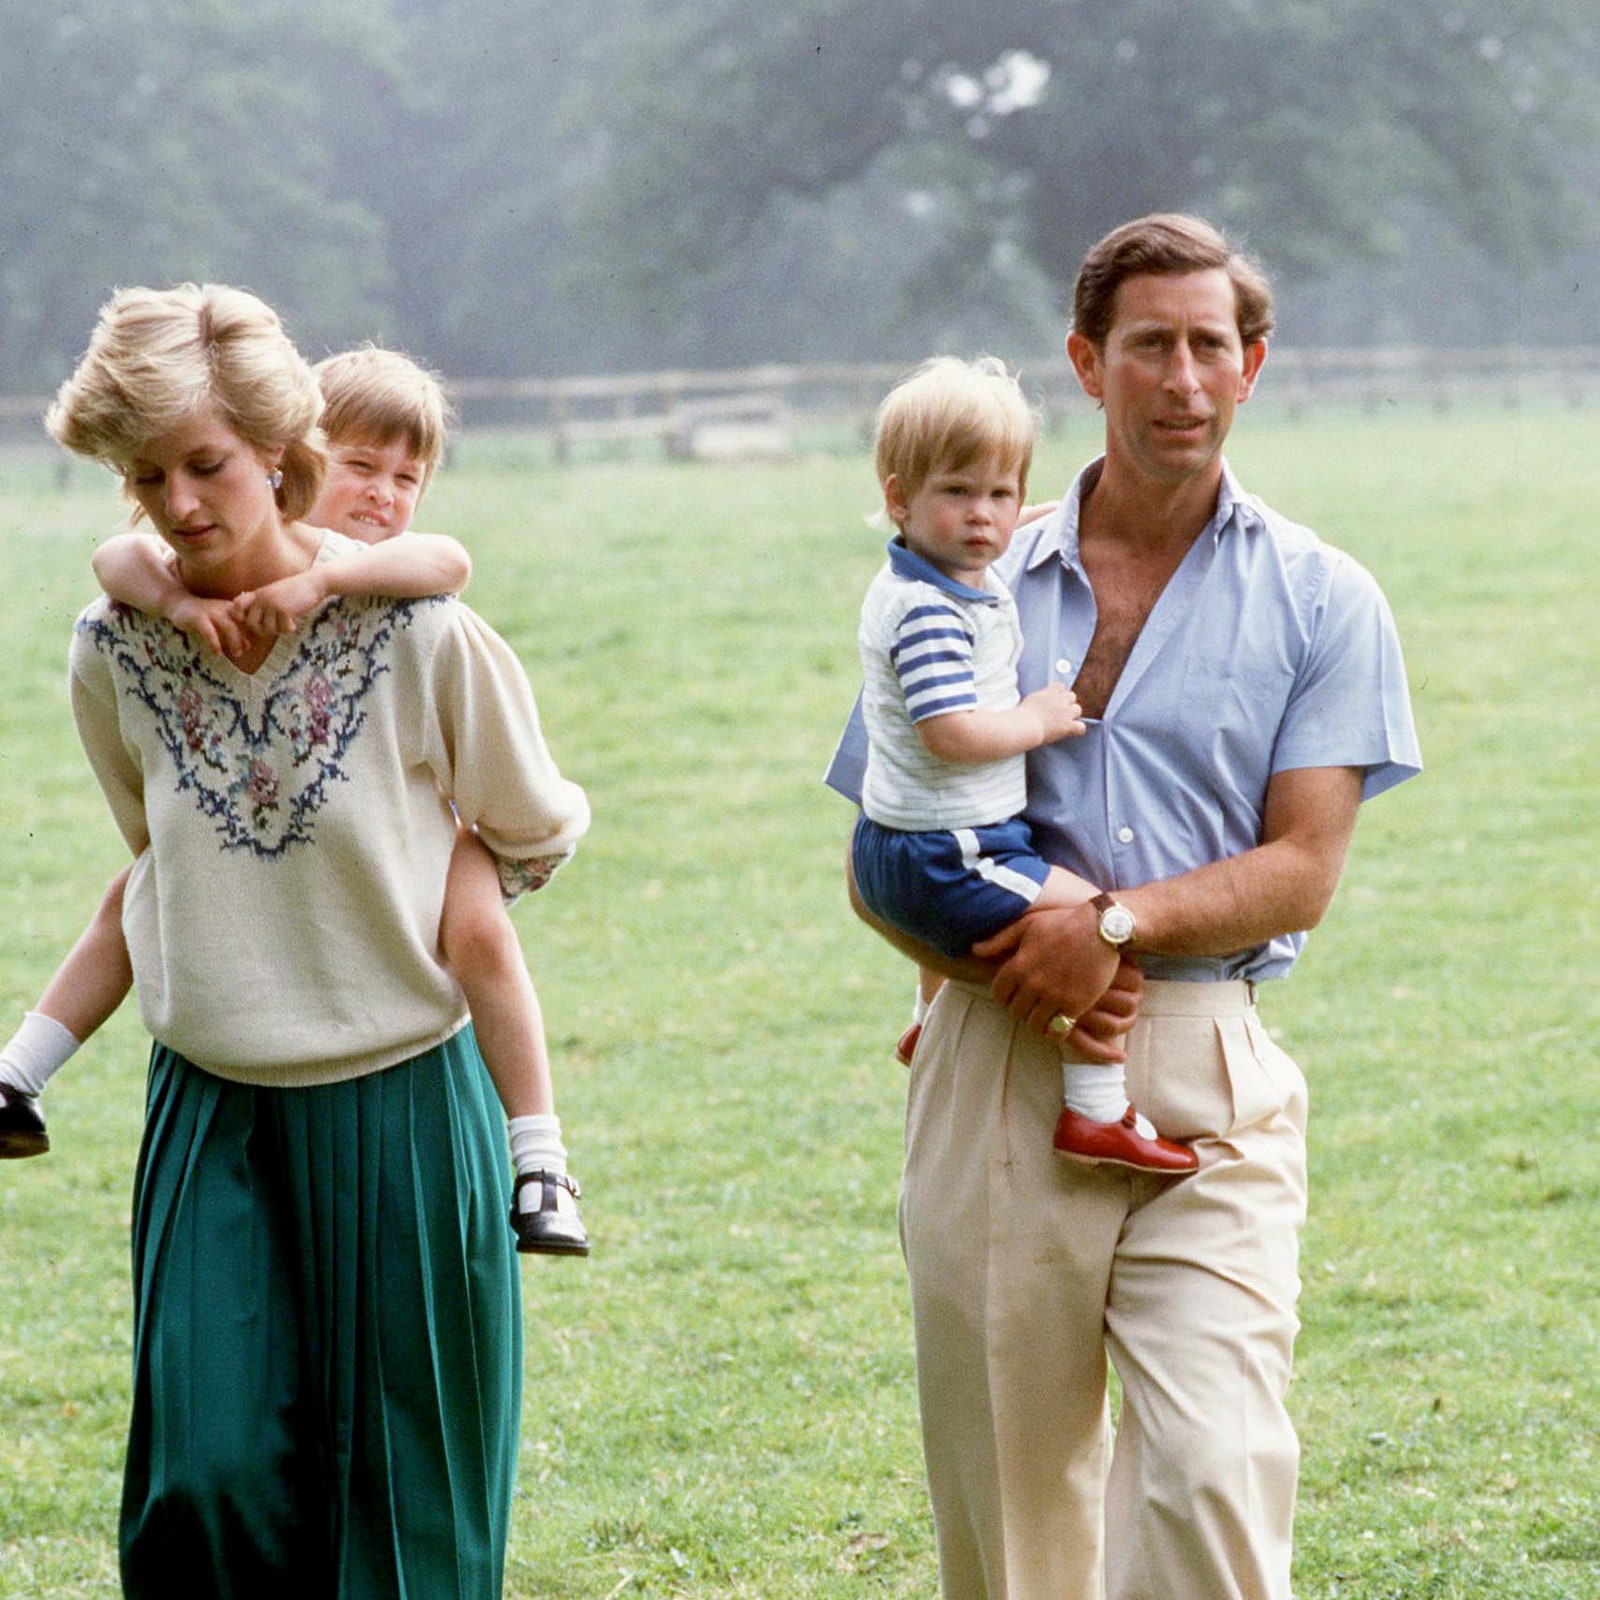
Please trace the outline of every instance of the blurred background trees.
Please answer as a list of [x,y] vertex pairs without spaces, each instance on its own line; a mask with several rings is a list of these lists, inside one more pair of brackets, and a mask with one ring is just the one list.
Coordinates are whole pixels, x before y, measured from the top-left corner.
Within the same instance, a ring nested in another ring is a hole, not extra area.
[[1152,208],[1198,209],[1245,238],[1278,277],[1284,337],[1303,343],[1600,343],[1600,106],[1600,17],[1586,0],[1185,0],[789,0],[783,8],[733,0],[392,0],[62,0],[0,14],[0,388],[37,391],[62,375],[82,348],[96,307],[114,284],[210,277],[246,283],[277,305],[308,352],[377,337],[460,377],[857,358],[911,359],[938,347],[1029,356],[1058,347],[1069,275],[1084,247],[1113,223]]

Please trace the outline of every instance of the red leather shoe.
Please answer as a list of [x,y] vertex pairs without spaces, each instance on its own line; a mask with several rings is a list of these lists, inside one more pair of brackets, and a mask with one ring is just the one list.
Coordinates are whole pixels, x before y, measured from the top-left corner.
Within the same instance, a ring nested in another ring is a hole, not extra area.
[[900,1037],[895,1048],[895,1057],[903,1065],[909,1067],[923,1026],[919,1023],[912,1023]]
[[1138,1130],[1136,1109],[1130,1104],[1120,1122],[1098,1123],[1069,1108],[1064,1108],[1056,1126],[1053,1143],[1057,1155],[1088,1165],[1108,1164],[1152,1174],[1179,1176],[1194,1172],[1199,1160],[1191,1148],[1156,1135],[1150,1138]]

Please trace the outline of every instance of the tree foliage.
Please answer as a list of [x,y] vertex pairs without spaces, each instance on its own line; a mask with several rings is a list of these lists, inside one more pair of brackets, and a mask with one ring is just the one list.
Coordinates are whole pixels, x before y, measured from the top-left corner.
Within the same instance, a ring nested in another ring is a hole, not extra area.
[[301,325],[313,331],[370,307],[384,283],[384,263],[372,217],[360,197],[338,192],[323,130],[322,111],[354,61],[373,59],[379,43],[371,6],[337,0],[309,9],[270,0],[243,8],[201,0],[66,0],[60,5],[12,5],[0,15],[0,144],[7,152],[7,180],[0,188],[0,376],[37,382],[59,375],[82,347],[97,305],[120,283],[212,278],[243,282],[295,312]]
[[[1152,208],[1191,208],[1270,244],[1275,264],[1309,268],[1335,253],[1381,251],[1405,201],[1424,200],[1501,259],[1524,260],[1572,241],[1577,217],[1562,153],[1576,137],[1593,147],[1592,81],[1600,19],[1570,1],[1346,0],[1336,7],[1299,0],[1130,0],[1112,7],[1097,0],[931,0],[794,0],[777,16],[739,0],[651,0],[624,33],[608,78],[590,91],[610,143],[604,181],[588,192],[584,221],[597,241],[640,229],[650,247],[634,256],[634,291],[655,298],[715,273],[761,226],[777,196],[812,195],[859,180],[890,152],[959,150],[969,155],[1035,264],[1059,274],[1109,225]],[[971,255],[986,239],[955,228],[951,248]]]
[[0,8],[0,386],[37,389],[58,378],[80,351],[96,307],[115,284],[211,277],[246,283],[274,301],[308,350],[368,337],[391,340],[460,376],[906,352],[945,342],[1023,343],[1058,313],[1062,286],[1086,243],[1114,222],[1151,208],[1196,208],[1247,237],[1282,276],[1305,278],[1333,261],[1376,259],[1445,229],[1464,255],[1521,266],[1588,236],[1600,163],[1594,99],[1600,20],[1587,0],[1017,0],[788,0],[781,8],[731,0],[257,0],[58,0]]

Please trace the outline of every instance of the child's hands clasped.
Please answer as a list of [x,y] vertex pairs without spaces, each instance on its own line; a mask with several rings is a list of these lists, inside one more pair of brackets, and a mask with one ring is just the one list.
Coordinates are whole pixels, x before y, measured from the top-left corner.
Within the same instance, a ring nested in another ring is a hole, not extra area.
[[237,596],[232,604],[241,622],[260,637],[264,637],[296,632],[303,621],[328,595],[317,569],[313,568],[273,582],[256,591],[248,591]]
[[256,591],[248,591],[232,599],[207,598],[186,594],[172,603],[168,619],[176,626],[195,637],[207,650],[236,660],[261,642],[284,633],[295,633],[308,615],[328,596],[315,569],[273,582]]
[[208,598],[187,594],[173,602],[168,619],[182,631],[192,635],[209,651],[232,658],[244,655],[257,639],[246,621],[237,613],[235,600]]

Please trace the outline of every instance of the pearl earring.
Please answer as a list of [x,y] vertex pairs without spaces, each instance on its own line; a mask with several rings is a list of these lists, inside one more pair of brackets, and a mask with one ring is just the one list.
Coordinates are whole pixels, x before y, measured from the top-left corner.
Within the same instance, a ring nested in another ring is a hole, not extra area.
[[283,480],[282,469],[274,468],[267,473],[267,480],[271,489],[275,492],[281,488]]

